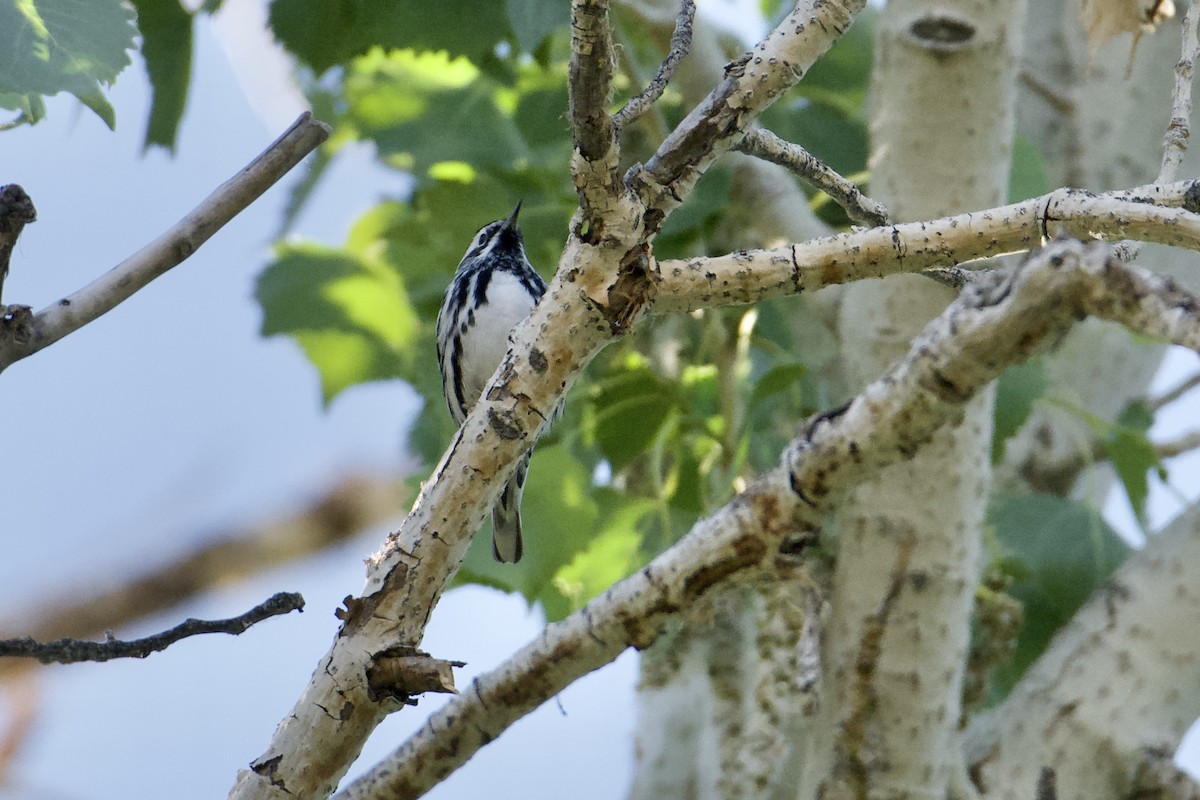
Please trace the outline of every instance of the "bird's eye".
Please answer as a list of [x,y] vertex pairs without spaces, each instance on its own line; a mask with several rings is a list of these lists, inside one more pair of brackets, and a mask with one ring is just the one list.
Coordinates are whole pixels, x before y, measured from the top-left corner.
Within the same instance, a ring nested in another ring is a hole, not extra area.
[[487,239],[487,235],[486,231],[480,233],[477,239],[477,245],[483,245]]

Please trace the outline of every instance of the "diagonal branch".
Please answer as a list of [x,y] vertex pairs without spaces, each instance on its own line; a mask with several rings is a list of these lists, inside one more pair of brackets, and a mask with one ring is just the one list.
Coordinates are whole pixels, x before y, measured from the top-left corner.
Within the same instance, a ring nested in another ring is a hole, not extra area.
[[87,286],[47,307],[25,322],[28,335],[13,336],[0,319],[0,371],[17,361],[41,350],[110,311],[149,283],[189,257],[218,230],[240,213],[329,136],[330,128],[306,112],[277,140],[245,168],[223,184],[182,220],[141,250]]
[[755,127],[749,130],[735,148],[741,152],[787,168],[803,180],[826,194],[843,208],[852,221],[860,225],[871,227],[886,225],[890,222],[888,210],[882,204],[863,195],[853,183],[839,174],[799,145],[786,141],[767,129]]
[[613,118],[613,123],[618,131],[624,128],[647,112],[663,94],[678,65],[690,50],[695,12],[695,0],[682,0],[668,52],[656,75],[640,93],[629,100],[626,104]]
[[304,600],[300,594],[280,592],[239,616],[218,620],[189,619],[170,629],[141,639],[125,641],[110,638],[102,642],[94,642],[75,639],[63,639],[47,642],[38,642],[29,637],[0,640],[0,657],[20,657],[33,658],[44,663],[57,663],[102,662],[118,658],[144,658],[152,653],[161,651],[178,641],[192,636],[213,633],[241,634],[255,624],[272,617],[303,610]]
[[654,643],[666,621],[690,608],[700,596],[722,581],[747,579],[776,569],[776,558],[794,558],[818,543],[825,515],[848,490],[888,465],[911,457],[941,426],[954,421],[971,398],[1009,366],[1025,361],[1042,343],[1056,339],[1092,308],[1139,330],[1158,330],[1144,320],[1165,306],[1176,309],[1172,341],[1200,350],[1200,300],[1167,281],[1113,260],[1106,245],[1057,240],[1014,271],[997,271],[986,284],[969,288],[915,340],[906,358],[841,411],[812,420],[786,450],[779,464],[639,572],[623,580],[567,618],[552,624],[502,666],[476,678],[474,685],[434,714],[417,734],[338,795],[339,800],[419,797],[516,721],[580,677],[615,659],[627,646],[642,649]]

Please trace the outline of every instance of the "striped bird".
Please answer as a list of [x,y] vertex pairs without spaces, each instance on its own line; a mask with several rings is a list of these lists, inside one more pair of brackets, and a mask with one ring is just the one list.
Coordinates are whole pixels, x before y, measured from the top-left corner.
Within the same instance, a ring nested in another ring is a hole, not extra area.
[[[511,330],[528,315],[546,290],[546,283],[528,262],[517,219],[521,206],[519,202],[507,219],[490,222],[477,232],[447,289],[437,320],[437,354],[446,400],[455,423],[461,425],[482,394],[487,383],[507,352]],[[492,511],[494,557],[501,562],[515,563],[521,559],[523,551],[520,505],[530,457],[527,453],[505,486]]]

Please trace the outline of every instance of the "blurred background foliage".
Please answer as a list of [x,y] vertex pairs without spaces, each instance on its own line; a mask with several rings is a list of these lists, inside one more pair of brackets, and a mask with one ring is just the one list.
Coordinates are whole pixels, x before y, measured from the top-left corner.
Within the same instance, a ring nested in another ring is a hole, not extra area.
[[[426,401],[402,448],[431,467],[453,434],[435,363],[434,321],[444,289],[475,230],[524,202],[520,220],[531,261],[548,279],[555,269],[576,203],[568,166],[572,143],[566,118],[569,0],[506,0],[499,2],[388,0],[273,0],[269,26],[296,62],[297,79],[334,134],[295,182],[272,259],[262,271],[255,293],[263,311],[262,335],[293,338],[319,372],[325,404],[356,383],[397,379],[409,382]],[[600,355],[567,397],[566,413],[535,450],[524,502],[528,553],[518,567],[493,563],[487,535],[478,535],[458,579],[520,593],[553,620],[562,617],[663,550],[760,472],[771,468],[803,419],[846,400],[834,377],[838,346],[834,335],[790,299],[653,320]],[[218,10],[221,0],[208,0],[190,10],[173,0],[0,0],[0,107],[14,111],[8,126],[36,122],[45,114],[42,96],[69,91],[112,126],[116,115],[103,94],[139,44],[154,93],[144,146],[173,148],[189,89],[193,19]],[[1094,508],[1068,496],[996,494],[989,515],[992,563],[982,593],[1006,593],[1024,606],[1012,662],[991,674],[984,699],[997,701],[1093,589],[1121,562],[1127,548]],[[807,148],[864,186],[867,178],[866,102],[875,11],[869,7],[831,53],[762,117],[762,125]],[[349,143],[371,144],[380,164],[412,178],[411,193],[382,199],[360,216],[342,244],[288,238],[290,224]],[[731,199],[731,173],[718,163],[654,241],[659,259],[708,254]],[[1141,520],[1150,476],[1164,473],[1146,436],[1153,414],[1136,404],[1115,420],[1089,420]],[[619,58],[614,111],[656,71],[670,39],[618,3],[613,16]],[[1039,402],[1081,414],[1046,394],[1044,367],[1037,360],[1008,372],[999,383],[993,460]],[[623,137],[625,163],[647,160],[661,137],[688,112],[678,91],[673,89]],[[1016,139],[1009,199],[1020,200],[1049,190],[1036,144]],[[839,207],[807,189],[818,215],[834,230],[848,225]],[[760,7],[767,20],[781,14],[781,3],[765,0]],[[996,632],[980,626],[981,642]]]

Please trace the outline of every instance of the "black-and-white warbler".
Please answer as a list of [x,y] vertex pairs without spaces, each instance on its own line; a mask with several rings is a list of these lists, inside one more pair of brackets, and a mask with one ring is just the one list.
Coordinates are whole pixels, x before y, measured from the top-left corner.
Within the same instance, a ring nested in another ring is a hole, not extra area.
[[[492,222],[480,228],[459,264],[455,276],[447,289],[437,320],[437,352],[445,396],[454,421],[460,425],[481,396],[486,384],[507,352],[510,331],[528,315],[546,290],[546,283],[528,262],[517,218],[522,204],[518,203],[509,218]],[[494,557],[500,562],[518,562],[523,552],[520,504],[529,461],[527,453],[505,486],[492,511]]]

